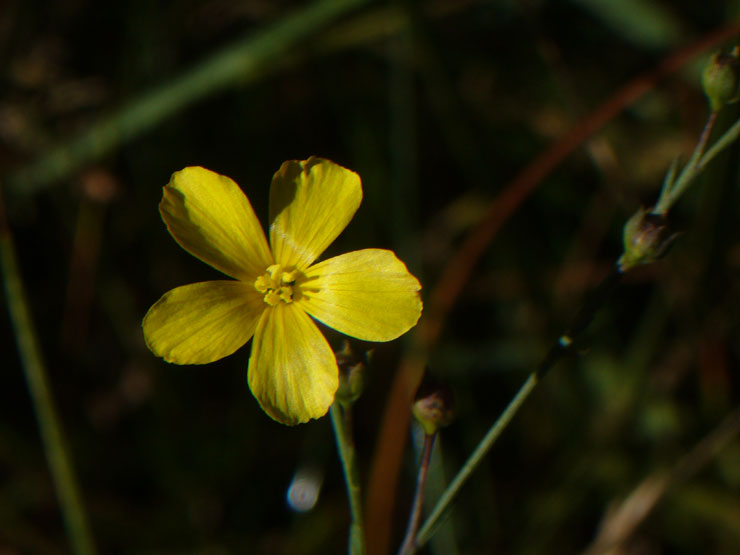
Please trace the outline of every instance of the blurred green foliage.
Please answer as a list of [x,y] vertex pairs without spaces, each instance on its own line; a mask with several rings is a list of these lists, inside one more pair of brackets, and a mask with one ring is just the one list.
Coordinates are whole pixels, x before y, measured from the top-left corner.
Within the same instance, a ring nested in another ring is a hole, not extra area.
[[[161,294],[176,286],[220,276],[178,248],[156,213],[162,187],[174,170],[199,164],[236,179],[265,223],[270,177],[283,160],[320,154],[353,169],[363,177],[365,200],[356,218],[327,254],[372,246],[395,248],[429,292],[460,239],[511,176],[626,81],[738,14],[738,2],[436,1],[364,5],[271,57],[250,81],[229,83],[37,192],[17,187],[5,194],[20,265],[100,553],[318,554],[343,552],[350,518],[328,418],[296,428],[281,427],[263,414],[246,386],[247,349],[205,368],[169,366],[148,353],[139,330],[142,315]],[[450,521],[459,553],[574,553],[587,550],[608,510],[650,477],[669,471],[740,401],[740,232],[738,222],[738,147],[721,156],[672,214],[674,228],[686,231],[664,261],[632,273],[588,331],[581,357],[565,361],[550,373],[463,492]],[[447,323],[428,370],[455,390],[458,420],[441,435],[443,469],[451,476],[621,251],[621,225],[640,205],[653,203],[672,158],[690,153],[708,112],[695,71],[673,76],[608,125],[547,179],[495,238]],[[157,87],[164,86],[242,38],[269,29],[309,3],[286,0],[135,2],[56,2],[8,0],[0,5],[0,172],[4,179]],[[0,553],[67,553],[67,545],[8,319],[0,318]],[[740,545],[740,450],[737,439],[688,479],[671,490],[630,538],[623,553],[737,553]],[[374,347],[367,389],[355,408],[357,451],[365,472],[403,341]],[[318,504],[307,513],[292,513],[284,497],[296,470],[307,463],[321,469],[324,479]],[[410,448],[398,497],[397,540],[403,530],[414,481]],[[726,126],[739,116],[731,107],[717,125]]]

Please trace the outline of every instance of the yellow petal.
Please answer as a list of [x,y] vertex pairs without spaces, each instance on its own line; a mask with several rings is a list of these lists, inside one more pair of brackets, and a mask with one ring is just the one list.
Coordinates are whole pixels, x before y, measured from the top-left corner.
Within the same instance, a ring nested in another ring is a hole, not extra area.
[[178,364],[203,364],[215,361],[231,354],[245,344],[252,336],[265,305],[261,295],[255,291],[252,285],[237,281],[210,281],[178,287],[166,293],[149,309],[142,323],[146,343],[152,352],[170,362]]
[[263,230],[247,198],[235,182],[229,178],[201,167],[188,167],[173,174],[169,183],[163,190],[163,197],[159,207],[162,217],[175,240],[188,252],[229,276],[251,282],[266,269],[273,261]]
[[270,240],[275,260],[285,267],[296,266],[301,269],[307,268],[331,243],[345,228],[359,207],[362,197],[361,181],[357,174],[328,160],[312,157],[305,161],[285,161],[273,178],[270,195]]
[[307,280],[301,287],[303,295],[298,304],[319,321],[345,334],[367,341],[388,341],[396,338],[414,326],[421,315],[422,305],[419,293],[421,287],[417,279],[409,273],[404,263],[399,260],[392,251],[377,249],[368,249],[352,252],[323,261],[311,267],[305,272]]
[[338,385],[338,371],[334,354],[323,335],[308,315],[294,304],[288,305],[281,303],[263,314],[256,330],[249,362],[248,381],[251,390],[266,413],[279,422],[289,425],[294,425],[325,415],[333,401]]

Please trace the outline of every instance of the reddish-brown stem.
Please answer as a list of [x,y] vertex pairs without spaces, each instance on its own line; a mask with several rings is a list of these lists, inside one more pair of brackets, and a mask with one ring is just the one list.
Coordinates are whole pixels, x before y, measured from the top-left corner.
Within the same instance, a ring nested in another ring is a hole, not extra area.
[[432,434],[425,434],[422,452],[419,465],[416,490],[405,538],[399,550],[399,555],[408,555],[414,552],[416,545],[416,538],[421,520],[425,488],[434,442],[436,437],[436,433]]

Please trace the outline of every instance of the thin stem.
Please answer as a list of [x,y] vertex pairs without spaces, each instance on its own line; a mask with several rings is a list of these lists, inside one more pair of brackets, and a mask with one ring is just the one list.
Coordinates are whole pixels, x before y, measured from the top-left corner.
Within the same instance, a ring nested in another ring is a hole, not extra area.
[[350,423],[350,408],[344,408],[336,401],[330,408],[330,414],[339,454],[343,469],[350,507],[352,521],[350,526],[349,543],[349,555],[365,555],[364,523],[362,514],[361,489],[354,445]]
[[569,329],[559,337],[535,371],[538,379],[542,379],[547,372],[572,348],[574,341],[578,339],[610,296],[620,283],[623,275],[616,264],[612,271],[599,285],[596,289],[591,292],[574,319]]
[[539,382],[536,372],[532,372],[511,401],[470,456],[443,494],[420,530],[416,541],[415,550],[424,545],[430,538],[436,525],[458,493],[461,488],[486,455],[522,405]]
[[690,160],[688,166],[692,171],[696,169],[698,163],[705,151],[712,131],[713,130],[717,120],[718,112],[714,111],[710,113],[710,114],[698,141],[697,145],[691,159]]
[[2,273],[8,309],[29,393],[37,419],[45,454],[73,552],[78,555],[93,555],[96,551],[63,432],[57,413],[23,285],[3,201],[0,193],[0,269]]
[[420,524],[426,483],[431,459],[432,451],[437,433],[424,435],[424,443],[419,465],[419,470],[417,481],[416,490],[405,538],[399,551],[399,555],[409,555],[413,553],[417,547],[416,542],[416,535]]
[[535,371],[533,371],[509,404],[497,419],[440,498],[432,512],[420,530],[413,550],[408,552],[410,554],[427,542],[432,535],[439,520],[461,488],[492,447],[534,388],[554,365],[567,353],[571,351],[574,343],[590,323],[595,315],[606,302],[611,294],[621,281],[622,273],[616,267],[589,296],[568,331],[562,334],[548,352]]
[[668,171],[665,176],[663,184],[660,192],[659,199],[661,199],[669,194],[674,185],[676,180],[676,176],[679,162],[677,158],[674,158],[672,161]]
[[703,157],[705,151],[712,131],[716,123],[718,112],[711,112],[700,137],[696,147],[689,161],[676,181],[669,187],[664,187],[660,197],[655,207],[652,212],[655,214],[665,215],[686,190],[691,183],[700,173],[706,165],[707,161]]
[[740,120],[738,120],[718,139],[706,153],[698,164],[697,167],[697,172],[702,171],[717,155],[740,137]]

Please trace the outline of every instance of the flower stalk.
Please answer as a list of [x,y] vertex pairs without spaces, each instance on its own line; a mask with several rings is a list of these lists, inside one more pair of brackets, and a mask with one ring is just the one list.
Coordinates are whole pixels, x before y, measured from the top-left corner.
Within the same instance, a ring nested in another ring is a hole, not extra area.
[[361,488],[351,425],[351,405],[347,404],[343,405],[336,401],[330,408],[330,415],[347,489],[351,516],[348,554],[353,555],[365,555],[364,523],[362,513]]
[[417,480],[416,490],[405,538],[399,551],[399,555],[410,555],[417,549],[417,542],[416,538],[421,520],[425,489],[433,448],[437,433],[425,433]]
[[419,465],[419,470],[414,498],[407,528],[406,535],[399,551],[399,555],[409,555],[415,551],[417,547],[416,537],[421,519],[425,491],[434,443],[440,428],[447,426],[453,421],[455,413],[452,391],[448,386],[430,383],[420,388],[412,408],[412,413],[424,434],[424,440]]
[[712,151],[712,156],[707,159],[705,155],[706,148],[712,131],[716,123],[718,112],[712,111],[709,115],[699,140],[689,161],[678,178],[674,181],[669,173],[658,201],[652,211],[652,213],[665,216],[670,209],[698,176],[717,152]]
[[740,48],[736,47],[730,54],[715,53],[703,71],[702,85],[710,107],[710,113],[694,152],[678,178],[674,183],[675,168],[670,169],[659,199],[651,213],[664,216],[714,157],[735,140],[740,132],[740,120],[724,133],[707,152],[708,142],[716,123],[718,114],[728,104],[736,103],[740,98]]
[[508,425],[540,380],[536,372],[532,372],[508,405],[478,445],[445,491],[420,529],[413,547],[403,555],[411,555],[419,548],[426,544],[433,534],[440,520],[446,513],[450,505],[462,487],[493,446],[498,438]]

